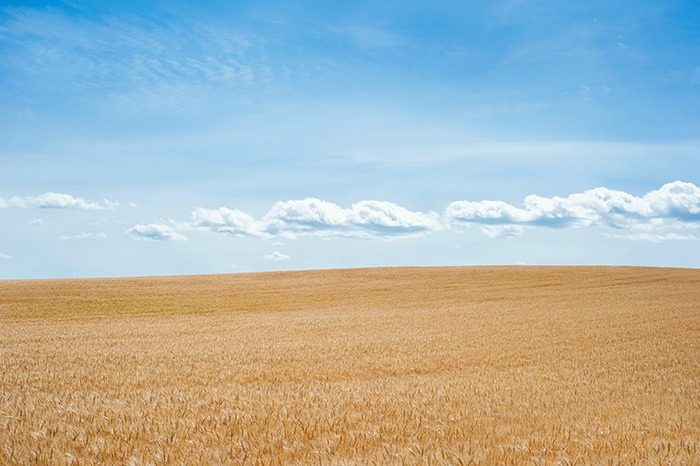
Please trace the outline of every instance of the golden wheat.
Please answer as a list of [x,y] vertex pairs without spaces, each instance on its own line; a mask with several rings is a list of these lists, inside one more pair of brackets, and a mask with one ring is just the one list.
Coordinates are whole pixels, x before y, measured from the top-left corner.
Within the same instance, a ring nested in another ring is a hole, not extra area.
[[700,464],[700,270],[574,267],[477,267],[345,270],[209,276],[82,280],[0,281],[0,464],[683,464]]

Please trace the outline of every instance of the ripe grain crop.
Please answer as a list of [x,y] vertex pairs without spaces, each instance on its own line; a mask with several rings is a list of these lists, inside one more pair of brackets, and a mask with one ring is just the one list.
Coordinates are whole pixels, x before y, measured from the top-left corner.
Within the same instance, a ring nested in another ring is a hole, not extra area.
[[463,268],[402,268],[120,279],[0,281],[0,464],[345,464],[700,464],[700,270],[686,269],[585,267],[471,267]]

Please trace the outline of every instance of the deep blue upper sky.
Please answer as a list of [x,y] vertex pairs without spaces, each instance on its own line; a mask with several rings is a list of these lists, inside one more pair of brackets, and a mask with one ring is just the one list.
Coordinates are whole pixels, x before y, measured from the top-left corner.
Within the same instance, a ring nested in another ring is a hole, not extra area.
[[166,274],[355,266],[528,263],[699,266],[700,256],[700,3],[692,1],[576,2],[506,1],[201,2],[3,2],[0,16],[0,278]]

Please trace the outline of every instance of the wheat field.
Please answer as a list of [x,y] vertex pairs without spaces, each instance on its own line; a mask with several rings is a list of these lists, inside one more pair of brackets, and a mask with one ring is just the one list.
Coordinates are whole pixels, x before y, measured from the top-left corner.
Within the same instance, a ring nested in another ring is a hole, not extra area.
[[393,268],[147,278],[0,281],[0,464],[134,464],[299,464],[349,465],[362,464],[637,464],[700,465],[700,270],[612,267],[464,267],[460,268]]

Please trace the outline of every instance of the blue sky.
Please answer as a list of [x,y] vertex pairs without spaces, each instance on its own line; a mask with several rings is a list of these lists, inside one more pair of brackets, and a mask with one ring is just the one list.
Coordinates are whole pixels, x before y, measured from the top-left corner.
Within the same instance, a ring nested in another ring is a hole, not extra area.
[[700,4],[693,1],[585,2],[511,1],[363,2],[118,2],[73,0],[62,2],[3,1],[0,16],[0,279],[206,273],[365,266],[510,264],[611,264],[696,267],[700,266]]

